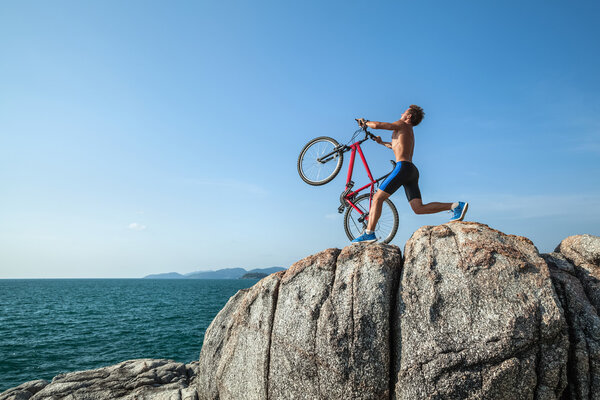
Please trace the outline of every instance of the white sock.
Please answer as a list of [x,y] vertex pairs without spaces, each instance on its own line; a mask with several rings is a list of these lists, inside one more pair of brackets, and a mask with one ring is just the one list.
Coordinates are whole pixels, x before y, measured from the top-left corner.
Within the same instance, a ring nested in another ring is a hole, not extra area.
[[458,202],[454,202],[451,207],[451,210],[456,209],[454,208],[458,207],[459,203]]
[[374,232],[375,231],[366,230],[364,231],[368,234],[373,234]]

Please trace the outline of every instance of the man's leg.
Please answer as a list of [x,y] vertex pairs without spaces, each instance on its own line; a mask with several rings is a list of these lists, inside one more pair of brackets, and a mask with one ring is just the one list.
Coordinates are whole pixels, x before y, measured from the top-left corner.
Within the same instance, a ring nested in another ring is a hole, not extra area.
[[425,204],[422,203],[422,199],[418,198],[413,198],[410,202],[411,207],[416,214],[429,214],[436,213],[444,211],[448,211],[451,210],[453,203],[447,203],[433,202]]
[[367,230],[374,231],[377,223],[381,215],[382,209],[382,205],[384,200],[390,197],[391,195],[379,189],[373,197],[370,212],[369,214]]

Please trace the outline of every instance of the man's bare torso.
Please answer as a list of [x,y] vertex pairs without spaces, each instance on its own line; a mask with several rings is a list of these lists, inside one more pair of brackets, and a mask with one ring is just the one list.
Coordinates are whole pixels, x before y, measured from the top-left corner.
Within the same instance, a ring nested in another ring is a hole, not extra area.
[[394,123],[399,125],[398,129],[393,131],[391,145],[397,162],[404,161],[412,162],[415,141],[414,140],[414,135],[412,127],[408,124],[401,120]]

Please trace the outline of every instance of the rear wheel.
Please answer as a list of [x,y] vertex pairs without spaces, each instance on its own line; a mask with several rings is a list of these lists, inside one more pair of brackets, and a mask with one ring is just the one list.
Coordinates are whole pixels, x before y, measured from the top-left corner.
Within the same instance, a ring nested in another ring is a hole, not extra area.
[[340,145],[335,139],[328,137],[318,137],[307,143],[303,148],[299,156],[297,165],[299,174],[303,181],[311,185],[317,186],[325,184],[334,179],[341,169],[343,162],[343,152],[334,150]]
[[[364,194],[357,197],[354,202],[355,206],[361,211],[360,213],[351,206],[348,205],[344,217],[344,225],[345,231],[349,239],[353,240],[365,232],[368,222],[368,216],[370,208],[370,194]],[[397,231],[399,223],[399,218],[395,205],[388,199],[383,200],[382,207],[382,212],[375,228],[375,234],[378,240],[384,243],[389,243],[394,237]]]

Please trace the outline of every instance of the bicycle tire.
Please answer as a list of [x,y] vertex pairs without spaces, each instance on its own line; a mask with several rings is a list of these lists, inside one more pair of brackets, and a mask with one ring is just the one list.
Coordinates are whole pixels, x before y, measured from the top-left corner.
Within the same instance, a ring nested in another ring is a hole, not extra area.
[[[375,229],[375,233],[378,238],[382,235],[386,235],[385,239],[381,242],[386,244],[391,242],[397,232],[399,224],[399,216],[396,208],[392,201],[387,198],[382,205],[382,213]],[[358,212],[348,204],[344,217],[344,226],[347,237],[352,241],[358,236],[363,233],[367,225],[366,221],[358,222]],[[353,201],[355,205],[365,213],[369,213],[369,200],[370,194],[362,194]]]
[[[302,180],[308,184],[315,186],[319,186],[328,183],[336,177],[342,167],[343,161],[343,152],[339,152],[328,161],[324,163],[317,161],[317,158],[334,150],[339,144],[334,138],[323,136],[311,140],[303,147],[298,158],[297,166],[299,174]],[[327,175],[322,179],[320,179],[320,173],[325,166],[329,167],[324,171]],[[317,170],[316,177],[311,176],[315,169]],[[326,172],[332,168],[334,169],[330,172]]]

